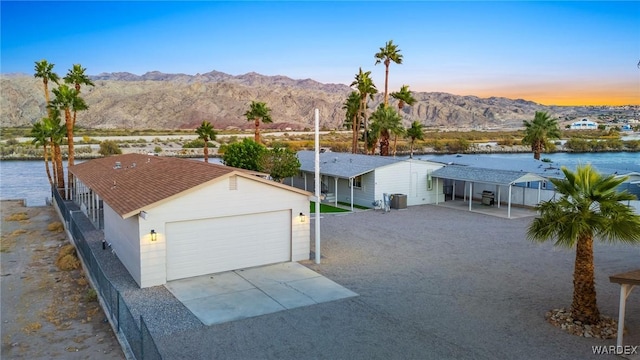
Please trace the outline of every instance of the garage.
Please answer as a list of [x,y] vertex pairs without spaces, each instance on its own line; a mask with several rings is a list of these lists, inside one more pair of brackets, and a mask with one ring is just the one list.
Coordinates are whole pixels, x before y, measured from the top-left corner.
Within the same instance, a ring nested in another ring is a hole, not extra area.
[[167,265],[167,281],[232,270],[287,261],[291,261],[291,210],[269,212],[166,223]]

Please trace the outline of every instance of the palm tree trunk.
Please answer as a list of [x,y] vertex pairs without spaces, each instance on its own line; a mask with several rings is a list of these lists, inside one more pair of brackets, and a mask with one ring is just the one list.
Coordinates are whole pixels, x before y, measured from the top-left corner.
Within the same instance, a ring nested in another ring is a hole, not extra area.
[[50,118],[51,116],[51,109],[49,108],[48,107],[50,100],[50,98],[48,90],[48,82],[45,77],[43,80],[44,91],[45,93],[45,99],[46,103],[45,106],[47,106],[47,113]]
[[259,118],[255,118],[254,121],[255,131],[254,135],[254,139],[256,143],[260,143],[260,132],[259,125],[260,127],[260,122]]
[[[394,158],[396,156],[397,138],[397,134],[394,134],[393,153]],[[402,111],[404,104],[404,103],[401,99],[398,104],[398,108],[399,110],[398,112],[401,118],[402,118]]]
[[413,156],[413,151],[414,143],[413,138],[410,143],[410,157],[412,160]]
[[389,136],[388,132],[385,131],[381,136],[380,141],[380,155],[383,156],[388,156],[389,154]]
[[53,181],[50,170],[49,165],[49,159],[48,154],[49,150],[46,145],[43,145],[44,158],[45,168],[48,180],[51,186],[53,185]]
[[368,94],[364,94],[363,97],[364,98],[363,105],[363,109],[364,129],[364,154],[368,154],[368,143],[367,139],[368,133],[367,115],[366,106],[366,95]]
[[596,295],[594,275],[593,250],[593,239],[591,234],[580,237],[577,242],[574,275],[574,288],[572,306],[572,314],[575,319],[585,324],[595,324],[600,320],[600,316],[596,301]]
[[540,160],[540,158],[542,150],[542,143],[538,141],[537,140],[534,144],[533,146],[532,144],[534,155],[534,159],[539,160]]
[[60,195],[64,196],[65,183],[63,165],[62,160],[62,156],[60,146],[56,144],[54,147],[54,152],[56,172],[56,185]]
[[397,138],[398,137],[397,134],[394,134],[393,149],[393,155],[395,158],[396,154]]
[[[73,121],[73,118],[70,110],[67,108],[65,111],[65,122],[67,135],[68,147],[68,168],[74,165],[75,160],[74,151]],[[71,172],[67,171],[67,177],[68,175],[67,184],[69,188],[69,195],[71,192],[71,187],[73,183],[72,176]]]
[[359,115],[354,115],[352,122],[352,153],[355,154],[357,153],[357,142],[359,131],[359,123],[360,123],[359,119]]
[[384,101],[384,105],[385,107],[388,106],[388,80],[389,68],[389,64],[390,64],[388,60],[385,60],[385,86]]
[[204,151],[203,149],[204,155],[204,162],[207,163],[208,163],[208,154],[209,156],[208,147],[208,140],[206,137],[204,140]]

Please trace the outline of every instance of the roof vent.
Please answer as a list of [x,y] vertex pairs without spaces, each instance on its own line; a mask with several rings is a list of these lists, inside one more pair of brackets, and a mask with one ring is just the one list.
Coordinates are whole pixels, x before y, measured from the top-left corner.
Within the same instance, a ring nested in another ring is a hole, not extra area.
[[118,161],[116,162],[115,163],[114,169],[121,169],[121,162]]
[[131,168],[135,168],[136,167],[136,163],[134,161],[131,166]]

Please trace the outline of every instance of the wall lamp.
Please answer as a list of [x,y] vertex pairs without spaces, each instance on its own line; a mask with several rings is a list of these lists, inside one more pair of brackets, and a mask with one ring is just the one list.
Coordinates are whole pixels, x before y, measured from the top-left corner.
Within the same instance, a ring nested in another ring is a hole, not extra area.
[[304,213],[300,212],[299,216],[300,220],[301,223],[305,223],[306,221],[306,217]]
[[155,230],[151,230],[150,233],[150,237],[151,241],[156,241],[157,239],[157,232],[156,234]]

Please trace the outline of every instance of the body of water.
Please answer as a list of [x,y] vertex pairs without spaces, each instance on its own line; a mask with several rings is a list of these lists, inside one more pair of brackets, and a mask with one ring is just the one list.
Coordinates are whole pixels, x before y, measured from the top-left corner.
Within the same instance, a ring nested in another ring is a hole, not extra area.
[[[4,200],[15,199],[25,199],[28,206],[41,206],[46,204],[46,200],[51,198],[50,191],[43,160],[30,160],[28,161],[0,161],[0,199]],[[547,158],[558,164],[570,167],[580,164],[590,163],[597,167],[616,168],[626,169],[630,171],[640,172],[640,153],[624,152],[617,152],[613,153],[564,153],[542,154],[541,158]],[[516,154],[474,154],[474,156],[519,159],[532,158],[532,153],[520,153]],[[438,155],[420,155],[415,158],[426,160],[438,158]],[[210,159],[211,162],[219,162],[219,159]]]

